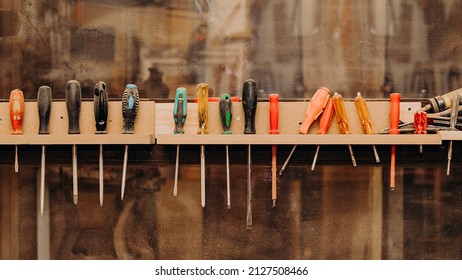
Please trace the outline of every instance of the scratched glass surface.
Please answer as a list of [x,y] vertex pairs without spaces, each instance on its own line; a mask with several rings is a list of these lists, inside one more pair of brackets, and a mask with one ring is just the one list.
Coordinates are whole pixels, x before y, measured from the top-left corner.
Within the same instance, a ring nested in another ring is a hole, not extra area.
[[[397,179],[402,187],[392,192],[387,187],[387,164],[374,165],[370,149],[354,147],[359,163],[357,168],[351,167],[345,147],[321,149],[319,165],[314,172],[309,171],[314,147],[300,147],[284,176],[279,179],[277,208],[271,208],[270,147],[264,147],[254,153],[252,172],[254,189],[252,230],[246,229],[246,148],[238,147],[231,151],[231,209],[226,209],[226,176],[223,148],[207,147],[207,173],[206,208],[200,206],[200,175],[198,147],[193,147],[181,157],[178,197],[172,195],[175,147],[134,147],[130,156],[125,200],[120,202],[120,187],[123,146],[110,147],[105,150],[105,182],[104,205],[100,208],[98,197],[97,147],[79,147],[79,205],[72,203],[72,179],[70,146],[59,146],[47,148],[47,202],[44,218],[37,210],[37,192],[40,146],[20,146],[20,174],[13,172],[14,147],[1,145],[0,150],[0,259],[375,259],[462,259],[462,180],[459,161],[460,146],[455,145],[452,176],[445,176],[445,149],[425,151],[421,161],[415,152],[410,157],[416,160],[398,168]],[[77,79],[81,84],[84,99],[92,97],[95,83],[101,80],[107,82],[110,98],[120,98],[127,83],[137,84],[142,98],[160,99],[173,98],[175,89],[181,85],[193,93],[198,82],[208,82],[216,96],[224,92],[240,96],[244,79],[252,77],[266,93],[278,92],[282,98],[309,98],[319,86],[325,86],[351,99],[360,90],[365,98],[388,97],[389,92],[400,92],[405,97],[430,97],[461,87],[462,40],[461,1],[446,0],[440,1],[394,0],[389,1],[217,0],[36,0],[0,0],[0,98],[7,99],[12,89],[20,88],[28,99],[35,99],[39,85],[52,86],[54,98],[64,98],[64,86],[69,79]],[[278,147],[279,164],[287,156],[291,147]],[[379,154],[388,156],[389,151],[379,147]]]

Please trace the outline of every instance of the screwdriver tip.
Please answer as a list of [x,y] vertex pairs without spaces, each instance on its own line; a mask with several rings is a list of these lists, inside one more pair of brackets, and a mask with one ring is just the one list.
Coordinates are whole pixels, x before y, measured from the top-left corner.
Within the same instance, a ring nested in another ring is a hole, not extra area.
[[273,203],[272,207],[275,208],[276,206],[276,199],[273,199]]
[[78,204],[78,195],[73,195],[73,200],[74,204]]
[[231,209],[231,205],[227,205],[227,209]]
[[284,170],[280,170],[279,175],[280,176],[282,176],[284,172]]

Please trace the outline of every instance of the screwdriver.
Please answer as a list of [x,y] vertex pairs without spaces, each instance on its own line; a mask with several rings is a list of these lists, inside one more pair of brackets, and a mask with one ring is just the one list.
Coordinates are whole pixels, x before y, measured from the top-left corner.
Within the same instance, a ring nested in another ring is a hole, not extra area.
[[431,111],[436,113],[441,112],[447,109],[452,107],[453,102],[452,102],[454,94],[455,95],[461,95],[462,93],[462,88],[458,89],[450,92],[439,96],[433,97],[428,100],[430,103],[418,110],[420,112],[429,112]]
[[[199,129],[197,134],[208,134],[208,96],[209,88],[208,84],[204,83],[200,83],[197,85],[198,99],[198,113]],[[205,205],[205,146],[201,144],[200,148],[201,170],[201,204],[203,208]]]
[[[222,134],[232,134],[232,131],[230,129],[232,118],[232,100],[229,94],[224,93],[220,96],[219,107],[220,118],[223,130]],[[227,207],[229,210],[231,206],[230,197],[230,181],[229,158],[229,154],[228,145],[226,145],[226,162],[227,184]]]
[[[22,90],[16,89],[12,91],[11,90],[9,103],[10,107],[10,117],[12,126],[12,130],[11,135],[22,135],[23,131],[22,132],[22,127],[24,111],[24,96]],[[19,170],[18,155],[18,145],[15,145],[15,162],[14,166],[16,174]]]
[[[242,99],[242,103],[244,111],[245,125],[244,134],[256,134],[255,123],[255,118],[257,106],[258,91],[256,81],[249,79],[244,82],[243,86]],[[252,229],[252,193],[251,170],[251,146],[249,143],[248,148],[247,175],[247,217],[246,219],[247,229]]]
[[[94,112],[95,118],[96,134],[107,134],[106,127],[107,127],[108,109],[108,95],[107,88],[105,82],[100,81],[95,85],[94,100]],[[99,146],[99,194],[100,206],[103,206],[104,182],[103,161],[103,146],[101,143]]]
[[[39,134],[49,134],[49,121],[51,109],[52,91],[49,86],[41,86],[38,91],[37,98],[37,103],[39,118]],[[40,208],[41,216],[43,216],[44,206],[45,184],[45,162],[46,164],[45,156],[45,152],[46,146],[42,144],[41,165],[40,192]]]
[[[299,129],[299,133],[303,134],[307,134],[310,126],[318,117],[323,111],[326,105],[329,98],[330,92],[329,88],[324,87],[320,87],[315,93],[309,102],[304,121]],[[295,150],[297,146],[295,144],[290,153],[282,167],[279,173],[279,176],[282,176]]]
[[[320,128],[318,132],[318,134],[323,135],[321,134],[326,134],[328,129],[329,129],[330,125],[334,112],[334,105],[331,98],[329,98],[324,110],[320,118],[320,125],[319,123]],[[312,171],[314,171],[318,156],[321,144],[320,146],[318,143],[317,147],[311,168]]]
[[[139,94],[137,86],[134,84],[127,84],[122,97],[122,107],[123,123],[123,127],[122,134],[134,134],[134,124],[136,116],[138,111],[139,105]],[[128,157],[128,144],[126,144],[125,147],[123,166],[122,176],[121,191],[121,201],[124,197],[125,188]]]
[[[279,134],[278,123],[278,110],[279,94],[270,94],[269,96],[270,110],[269,115],[270,113],[270,134]],[[272,174],[272,195],[273,207],[276,207],[277,191],[276,179],[277,165],[277,146],[272,144],[272,170],[271,168]]]
[[[67,109],[69,122],[68,130],[68,134],[80,134],[79,122],[81,103],[81,90],[80,83],[75,80],[71,80],[67,82],[66,87],[65,93]],[[77,162],[77,151],[76,144],[72,144],[72,153],[73,187],[73,198],[74,204],[78,204],[78,185]]]
[[[398,93],[391,93],[390,96],[391,105],[390,110],[390,129],[389,134],[399,134],[398,125],[399,125],[400,113],[400,101],[401,95]],[[391,152],[390,175],[390,186],[391,190],[394,190],[396,186],[395,181],[395,172],[396,150],[396,146],[392,144],[391,148]]]
[[[348,118],[346,111],[346,110],[342,96],[336,92],[333,96],[332,100],[334,105],[335,110],[335,114],[340,128],[343,134],[351,134],[349,127]],[[352,147],[349,143],[348,147],[353,166],[356,166],[356,162],[354,154],[352,148]]]
[[[186,120],[187,114],[187,93],[186,89],[182,87],[178,87],[176,90],[174,107],[173,112],[174,124],[175,122],[174,134],[184,134],[184,125]],[[179,165],[179,145],[177,145],[176,157],[175,174],[173,193],[174,196],[177,196],[178,173]]]
[[[451,111],[450,116],[450,123],[449,130],[457,130],[456,127],[458,112],[460,97],[459,93],[453,96]],[[453,142],[451,139],[449,142],[449,146],[447,158],[448,159],[447,170],[447,175],[451,174],[450,173],[450,167],[452,156],[452,148]]]
[[[369,111],[367,105],[365,101],[362,97],[360,92],[357,92],[357,95],[354,100],[357,111],[363,128],[367,135],[368,134],[374,134],[372,123]],[[375,145],[372,145],[373,150],[376,162],[377,163],[381,162]]]

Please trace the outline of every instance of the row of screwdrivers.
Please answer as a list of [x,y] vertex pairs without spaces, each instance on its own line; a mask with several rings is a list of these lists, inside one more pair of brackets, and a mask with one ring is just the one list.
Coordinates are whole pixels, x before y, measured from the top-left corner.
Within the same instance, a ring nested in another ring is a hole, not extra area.
[[[66,106],[69,120],[68,131],[69,134],[80,134],[79,120],[81,103],[81,89],[80,84],[77,80],[72,80],[67,82],[65,90]],[[139,105],[139,93],[136,85],[132,84],[128,84],[125,89],[122,98],[123,134],[130,134],[134,133],[134,125]],[[108,95],[106,83],[100,81],[95,85],[94,102],[94,111],[96,131],[97,134],[106,134],[108,111]],[[48,86],[42,86],[38,89],[37,102],[39,122],[39,134],[49,134],[49,127],[50,113],[52,109],[52,89]],[[21,135],[24,116],[24,100],[23,91],[16,89],[10,93],[10,115],[13,135]],[[76,205],[78,202],[77,146],[73,143],[72,149],[73,191],[73,200]],[[40,188],[40,211],[43,216],[44,204],[45,180],[45,145],[42,145],[41,171]],[[100,205],[103,205],[104,182],[103,169],[103,147],[100,143],[99,164],[99,179]],[[127,168],[128,156],[128,145],[125,145],[121,190],[121,198],[123,201]],[[19,170],[17,146],[16,144],[15,163],[15,172]]]

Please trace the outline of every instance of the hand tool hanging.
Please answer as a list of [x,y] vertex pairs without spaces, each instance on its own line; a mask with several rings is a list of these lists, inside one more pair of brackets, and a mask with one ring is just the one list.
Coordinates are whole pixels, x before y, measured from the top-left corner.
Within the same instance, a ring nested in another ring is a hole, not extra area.
[[[228,135],[233,133],[230,129],[232,120],[232,100],[229,94],[225,93],[220,95],[219,108],[220,118],[223,130],[222,134]],[[227,208],[229,209],[231,208],[230,195],[230,176],[229,159],[229,155],[228,144],[226,144],[226,163],[227,185]]]
[[[22,127],[24,111],[24,96],[22,90],[16,89],[12,91],[11,90],[9,103],[10,107],[10,117],[12,126],[12,130],[11,135],[22,135],[23,131],[22,132]],[[16,174],[19,170],[18,155],[18,145],[15,145],[15,160],[14,167]]]
[[[456,126],[458,113],[460,97],[462,97],[458,94],[457,94],[453,96],[452,106],[450,116],[450,121],[449,130],[453,131],[457,131]],[[447,158],[448,159],[447,168],[447,174],[449,177],[450,172],[450,168],[452,156],[452,148],[453,142],[451,139],[449,142],[449,146]]]
[[[75,80],[71,80],[67,82],[65,92],[66,103],[68,115],[69,124],[68,129],[68,134],[80,134],[79,123],[80,112],[81,106],[81,90],[80,83]],[[74,204],[78,204],[78,185],[77,162],[77,151],[76,144],[72,144],[72,160],[73,182],[73,198]]]
[[[244,134],[256,134],[255,123],[255,118],[256,114],[258,93],[256,81],[249,79],[244,82],[242,96],[242,103],[244,111],[245,125]],[[247,216],[246,220],[247,228],[250,229],[252,228],[252,193],[251,170],[251,146],[249,143],[248,148],[247,175]]]
[[[198,99],[198,116],[199,128],[197,134],[208,134],[208,100],[209,88],[208,84],[204,83],[200,83],[197,85]],[[200,149],[201,173],[201,204],[203,208],[205,205],[205,165],[205,146],[201,144]]]
[[[372,134],[376,133],[373,130],[372,123],[369,110],[365,101],[362,97],[360,92],[357,92],[357,95],[354,100],[355,104],[363,130],[368,134]],[[376,162],[379,163],[380,159],[375,145],[372,145],[373,150]]]
[[[349,127],[348,117],[342,96],[336,92],[333,96],[332,100],[334,105],[335,110],[335,114],[341,131],[344,134],[351,134]],[[352,147],[349,143],[348,147],[352,163],[352,165],[356,167],[356,162],[354,154],[352,148]]]
[[[319,124],[320,128],[318,132],[318,134],[322,135],[327,133],[328,128],[329,129],[334,112],[334,105],[331,98],[329,98],[324,110],[320,118],[320,120]],[[311,165],[311,170],[314,171],[321,145],[318,144],[317,147],[313,160],[312,167]]]
[[[400,116],[400,101],[401,95],[398,93],[391,93],[390,96],[391,105],[390,110],[390,129],[389,134],[399,134],[398,128]],[[391,190],[394,190],[396,186],[395,179],[396,152],[396,146],[392,144],[391,149],[390,172],[390,186]]]
[[[330,92],[329,88],[324,87],[320,87],[315,93],[311,99],[306,110],[304,122],[302,124],[299,129],[299,134],[308,134],[308,131],[313,122],[314,122],[323,111],[326,105],[329,98]],[[282,167],[279,173],[279,176],[282,176],[295,150],[298,145],[294,145],[288,157]]]
[[[122,107],[123,123],[123,127],[122,134],[134,134],[134,125],[135,119],[137,115],[139,107],[139,94],[137,86],[133,84],[127,84],[122,97]],[[122,176],[121,191],[121,200],[123,200],[124,196],[126,180],[126,176],[128,159],[128,144],[126,144],[125,147],[123,166]]]
[[[270,94],[269,97],[270,108],[269,112],[270,122],[270,134],[279,134],[278,123],[278,110],[279,94]],[[277,146],[272,144],[272,170],[271,168],[272,174],[272,195],[273,207],[276,207],[277,191],[277,186],[276,182],[277,178],[276,171],[277,173]]]
[[[174,107],[173,112],[173,117],[175,125],[174,134],[184,134],[184,126],[187,116],[187,93],[186,89],[182,87],[178,87],[176,90]],[[173,193],[174,196],[177,196],[178,174],[179,168],[179,155],[180,151],[179,149],[180,145],[177,144],[176,151],[176,156],[175,173]]]
[[[105,82],[100,81],[95,85],[94,98],[94,114],[95,118],[96,134],[107,134],[106,127],[107,127],[108,109],[108,95],[107,88]],[[99,194],[100,206],[103,206],[104,184],[103,158],[103,146],[101,143],[99,146]]]
[[[39,119],[39,134],[49,134],[49,122],[51,109],[52,93],[52,89],[48,86],[41,86],[38,91],[37,98],[37,103]],[[40,187],[40,192],[39,190],[40,197],[40,211],[42,217],[43,215],[44,208],[45,186],[45,165],[46,161],[45,157],[46,151],[46,146],[42,144],[41,155],[41,166]]]

